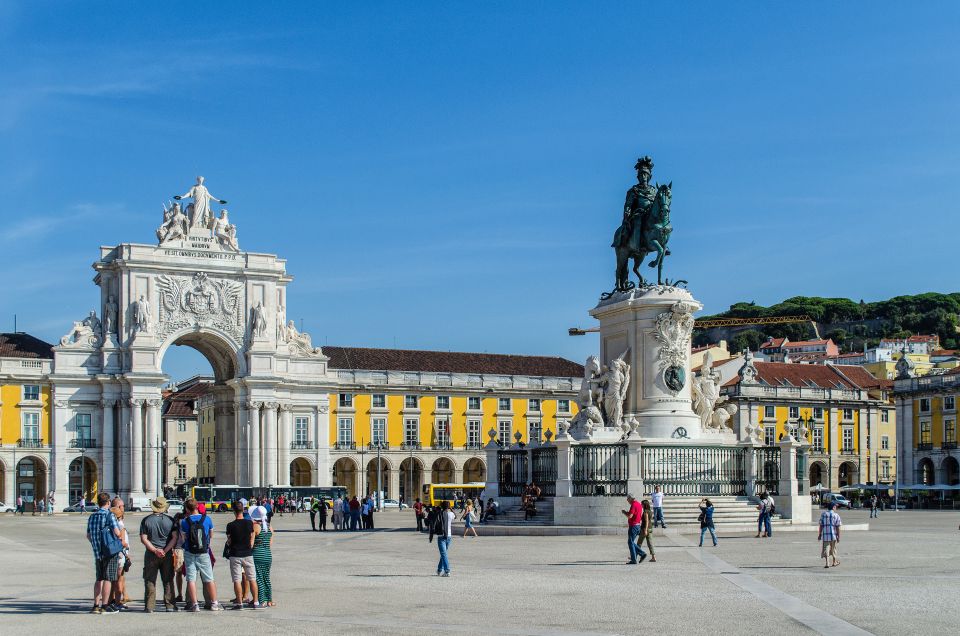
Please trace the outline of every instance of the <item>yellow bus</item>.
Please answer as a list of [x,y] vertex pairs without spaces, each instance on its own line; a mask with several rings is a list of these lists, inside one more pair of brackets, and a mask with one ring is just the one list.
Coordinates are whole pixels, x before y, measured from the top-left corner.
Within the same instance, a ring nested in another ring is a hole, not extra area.
[[435,506],[440,505],[442,501],[448,501],[453,508],[459,499],[463,497],[470,499],[480,496],[485,488],[485,482],[474,482],[465,484],[425,484],[423,487],[423,502],[427,505]]

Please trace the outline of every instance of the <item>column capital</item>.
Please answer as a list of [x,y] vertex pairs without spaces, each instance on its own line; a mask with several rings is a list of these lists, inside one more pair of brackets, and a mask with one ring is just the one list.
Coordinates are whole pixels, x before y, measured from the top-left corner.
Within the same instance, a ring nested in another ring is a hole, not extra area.
[[134,407],[139,407],[143,405],[145,401],[146,400],[134,398],[129,398],[128,401],[129,406]]
[[329,405],[325,404],[320,404],[317,408],[319,414],[324,415],[329,413]]
[[258,410],[263,406],[263,402],[257,401],[248,401],[246,404],[246,408],[249,409],[254,409]]
[[283,412],[287,413],[292,411],[294,406],[288,403],[280,403],[279,408],[281,412]]
[[101,399],[98,405],[102,408],[113,408],[116,404],[118,400],[112,399]]
[[146,400],[146,404],[151,407],[155,408],[161,406],[163,402],[159,399],[148,399],[150,400]]
[[54,401],[54,406],[57,408],[66,408],[68,405],[68,400],[60,399],[58,399]]
[[281,405],[277,402],[276,402],[270,401],[272,402],[264,402],[263,405],[269,410],[274,411]]

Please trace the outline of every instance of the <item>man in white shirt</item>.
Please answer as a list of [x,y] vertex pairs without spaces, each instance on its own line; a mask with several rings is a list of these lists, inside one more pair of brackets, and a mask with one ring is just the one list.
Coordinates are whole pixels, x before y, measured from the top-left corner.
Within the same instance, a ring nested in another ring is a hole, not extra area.
[[450,567],[448,557],[448,552],[452,538],[452,524],[456,515],[450,509],[450,505],[449,501],[443,501],[441,505],[441,509],[437,517],[436,524],[430,528],[430,534],[429,541],[436,535],[440,557],[437,569],[437,576],[449,577],[450,573]]
[[654,519],[653,522],[653,528],[657,527],[658,522],[662,528],[666,528],[663,516],[663,511],[662,507],[663,499],[663,494],[660,486],[655,486],[654,492],[651,495],[651,503],[653,510]]

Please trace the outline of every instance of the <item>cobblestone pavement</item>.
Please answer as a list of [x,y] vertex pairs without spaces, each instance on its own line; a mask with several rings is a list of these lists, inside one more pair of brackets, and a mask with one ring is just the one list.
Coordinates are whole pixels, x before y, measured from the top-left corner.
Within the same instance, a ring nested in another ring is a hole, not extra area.
[[[436,578],[437,549],[410,529],[413,513],[392,511],[377,516],[378,531],[361,533],[310,533],[307,514],[275,518],[273,589],[279,607],[260,611],[145,614],[139,611],[103,616],[88,615],[93,573],[90,551],[84,537],[85,520],[73,514],[50,518],[0,516],[0,545],[4,575],[0,580],[0,624],[28,634],[105,634],[150,631],[214,634],[253,630],[257,633],[412,634],[435,633],[533,635],[657,633],[661,634],[862,633],[890,634],[951,632],[956,629],[955,606],[960,593],[960,515],[949,512],[887,512],[871,521],[871,531],[845,534],[840,544],[841,566],[824,570],[814,532],[781,533],[763,540],[742,534],[727,537],[719,527],[720,546],[696,548],[696,535],[671,535],[656,538],[657,562],[628,567],[624,536],[454,538],[451,549],[452,577]],[[133,610],[140,609],[142,549],[136,549],[129,587]],[[223,600],[232,598],[227,561],[219,559],[215,569]],[[850,510],[842,515],[847,522],[866,522],[867,512]],[[231,518],[220,513],[213,517],[219,532]],[[138,528],[140,515],[128,515],[128,528]],[[215,553],[219,553],[224,535],[215,536]]]

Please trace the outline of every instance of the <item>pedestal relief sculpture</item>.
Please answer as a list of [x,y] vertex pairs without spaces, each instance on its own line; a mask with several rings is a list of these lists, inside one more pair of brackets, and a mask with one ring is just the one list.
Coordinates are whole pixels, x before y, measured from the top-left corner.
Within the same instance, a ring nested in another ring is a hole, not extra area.
[[676,396],[686,385],[686,368],[689,357],[691,338],[694,321],[692,311],[697,308],[693,303],[677,302],[671,306],[670,311],[659,314],[656,319],[656,328],[652,335],[660,345],[657,358],[665,386]]
[[210,326],[218,328],[233,337],[236,342],[242,342],[244,337],[244,328],[242,303],[243,285],[235,281],[213,279],[203,272],[198,272],[191,278],[168,275],[157,276],[157,287],[159,291],[161,313],[160,318],[161,326],[157,335],[161,337],[185,327],[197,327]]

